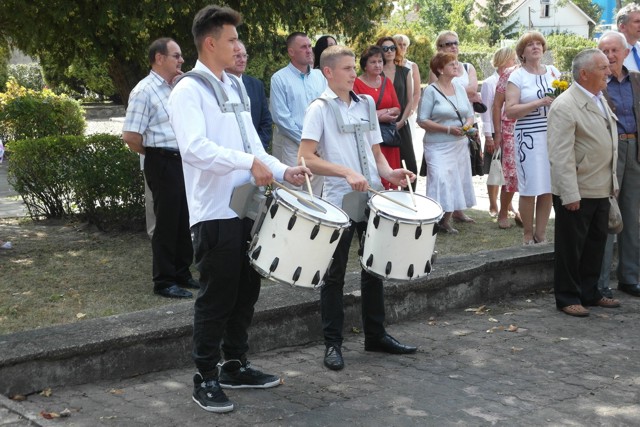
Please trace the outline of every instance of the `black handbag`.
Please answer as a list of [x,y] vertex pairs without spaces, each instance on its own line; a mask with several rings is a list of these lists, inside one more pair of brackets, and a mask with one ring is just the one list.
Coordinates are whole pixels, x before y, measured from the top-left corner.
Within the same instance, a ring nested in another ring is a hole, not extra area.
[[[466,134],[469,142],[469,147],[472,176],[484,176],[483,165],[483,155],[480,144],[479,133],[477,130],[477,125],[473,124],[477,131],[472,135]],[[459,119],[462,126],[464,126],[464,122],[457,108],[450,99],[445,96],[435,85],[433,85],[434,89],[451,104]]]
[[[401,141],[400,136],[395,123],[385,123],[379,122],[379,125],[382,138],[382,145],[393,147],[398,147],[401,145]],[[386,85],[387,78],[385,76],[381,84],[381,90],[376,104],[377,109],[383,97],[384,92]]]

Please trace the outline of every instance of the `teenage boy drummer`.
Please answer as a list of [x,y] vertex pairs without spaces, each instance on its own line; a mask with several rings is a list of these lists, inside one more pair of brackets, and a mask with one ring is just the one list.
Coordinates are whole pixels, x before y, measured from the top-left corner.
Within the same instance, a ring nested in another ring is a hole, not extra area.
[[[323,198],[341,207],[345,195],[353,191],[366,192],[369,188],[382,189],[381,177],[395,185],[404,187],[408,185],[406,177],[411,181],[415,181],[415,175],[407,169],[391,169],[380,149],[379,144],[382,140],[375,113],[375,105],[372,98],[366,95],[359,97],[352,90],[357,75],[354,52],[343,46],[331,46],[321,54],[320,66],[329,86],[321,96],[310,104],[305,115],[300,146],[298,156],[304,158],[307,166],[315,174],[326,176],[323,192]],[[360,239],[366,229],[367,221],[353,221],[351,227],[343,232],[326,279],[321,291],[321,309],[325,346],[324,365],[331,370],[341,370],[344,366],[342,352],[344,311],[343,306],[343,294],[344,280],[351,241],[356,230]],[[382,280],[362,269],[361,278],[362,321],[365,335],[365,350],[399,354],[414,353],[418,348],[402,344],[386,333],[384,326],[385,312]]]

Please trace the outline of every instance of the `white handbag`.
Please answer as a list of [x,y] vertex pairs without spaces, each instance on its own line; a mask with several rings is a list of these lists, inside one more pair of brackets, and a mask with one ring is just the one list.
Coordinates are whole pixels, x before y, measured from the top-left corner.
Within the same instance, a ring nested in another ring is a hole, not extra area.
[[497,148],[494,152],[491,161],[489,174],[487,180],[487,185],[501,186],[505,184],[501,160],[501,148]]

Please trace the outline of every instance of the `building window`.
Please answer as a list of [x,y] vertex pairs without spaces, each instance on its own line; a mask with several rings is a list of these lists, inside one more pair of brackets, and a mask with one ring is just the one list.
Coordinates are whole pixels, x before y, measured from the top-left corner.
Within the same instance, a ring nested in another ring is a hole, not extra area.
[[550,0],[540,0],[540,17],[545,18],[551,17],[550,16],[551,7]]

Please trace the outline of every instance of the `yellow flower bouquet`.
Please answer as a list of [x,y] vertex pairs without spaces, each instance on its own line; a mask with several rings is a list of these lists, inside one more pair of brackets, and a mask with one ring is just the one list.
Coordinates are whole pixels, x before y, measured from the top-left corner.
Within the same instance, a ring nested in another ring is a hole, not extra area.
[[547,93],[546,92],[546,96],[556,97],[560,95],[562,93],[569,88],[570,84],[566,77],[560,77],[562,78],[553,80],[551,85],[553,89],[553,90]]

